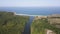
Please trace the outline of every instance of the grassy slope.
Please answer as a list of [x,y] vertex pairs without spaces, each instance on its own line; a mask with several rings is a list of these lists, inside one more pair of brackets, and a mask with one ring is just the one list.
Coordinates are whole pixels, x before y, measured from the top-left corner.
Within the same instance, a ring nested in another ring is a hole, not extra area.
[[53,31],[57,33],[55,34],[60,34],[60,29],[57,28],[53,25],[49,24],[47,19],[37,19],[39,20],[34,20],[34,21],[31,26],[31,34],[46,34],[45,29],[48,29]]
[[23,30],[24,32],[24,27],[27,22],[29,18],[28,16],[22,16],[12,15],[12,13],[4,12],[0,12],[0,34],[22,34]]

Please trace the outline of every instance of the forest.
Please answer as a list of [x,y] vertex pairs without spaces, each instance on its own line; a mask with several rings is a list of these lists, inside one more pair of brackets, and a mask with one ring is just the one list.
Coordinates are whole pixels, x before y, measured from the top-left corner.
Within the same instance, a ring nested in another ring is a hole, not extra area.
[[29,19],[29,16],[20,16],[13,13],[15,12],[0,12],[0,34],[21,34],[25,31],[24,30],[25,25]]
[[56,25],[50,25],[52,24],[48,23],[48,19],[47,18],[44,18],[40,19],[34,20],[32,24],[31,25],[31,34],[46,34],[48,33],[44,30],[48,29],[51,30],[57,34],[60,34],[60,29],[55,26]]
[[[0,34],[22,34],[24,32],[24,28],[27,23],[29,19],[29,16],[23,16],[17,15],[13,12],[0,12]],[[46,31],[44,30],[48,29],[51,30],[57,34],[60,34],[60,29],[55,27],[55,25],[50,25],[52,24],[48,23],[48,19],[47,18],[43,18],[41,19],[33,20],[32,24],[31,25],[31,34],[46,34]]]

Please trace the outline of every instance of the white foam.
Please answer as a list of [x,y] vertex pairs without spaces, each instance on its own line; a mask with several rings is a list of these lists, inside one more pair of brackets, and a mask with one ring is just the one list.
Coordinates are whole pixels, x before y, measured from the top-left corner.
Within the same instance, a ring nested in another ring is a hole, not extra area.
[[29,16],[45,16],[43,15],[35,15],[23,14],[15,14],[18,15]]

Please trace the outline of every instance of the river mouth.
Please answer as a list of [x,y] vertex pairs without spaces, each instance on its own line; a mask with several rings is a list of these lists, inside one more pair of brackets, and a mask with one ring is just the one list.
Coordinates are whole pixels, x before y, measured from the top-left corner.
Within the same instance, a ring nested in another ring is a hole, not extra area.
[[31,28],[32,27],[30,27],[33,21],[34,17],[35,16],[30,16],[29,20],[25,26],[23,34],[31,34],[31,30],[30,32]]

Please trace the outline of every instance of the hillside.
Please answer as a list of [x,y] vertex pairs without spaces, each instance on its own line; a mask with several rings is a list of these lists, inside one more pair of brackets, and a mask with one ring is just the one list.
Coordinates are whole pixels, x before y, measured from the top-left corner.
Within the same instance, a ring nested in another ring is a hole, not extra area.
[[[46,18],[44,17],[44,18],[41,18],[41,17],[40,18],[36,16],[31,25],[31,34],[48,34],[49,33],[49,34],[51,33],[51,34],[60,34],[60,29],[56,27],[55,25],[49,23],[47,16]],[[50,32],[50,33],[49,32]]]
[[22,34],[23,30],[24,32],[24,27],[27,22],[29,18],[28,16],[23,16],[15,15],[14,12],[0,12],[0,34]]

